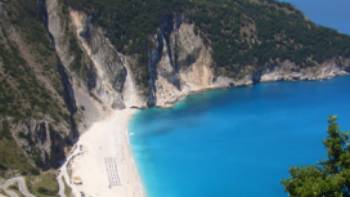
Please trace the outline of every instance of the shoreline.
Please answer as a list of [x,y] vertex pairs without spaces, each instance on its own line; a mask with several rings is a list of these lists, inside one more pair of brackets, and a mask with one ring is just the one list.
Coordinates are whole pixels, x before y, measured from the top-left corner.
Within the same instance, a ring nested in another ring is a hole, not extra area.
[[128,125],[131,118],[137,110],[135,109],[125,108],[127,109],[112,111],[104,120],[94,123],[80,138],[76,144],[70,158],[67,161],[64,166],[61,167],[61,171],[58,177],[62,177],[72,190],[73,196],[82,196],[82,192],[84,196],[105,197],[112,196],[135,197],[144,197],[146,196],[131,147],[129,136]]
[[[331,80],[338,77],[348,77],[350,76],[350,72],[342,71],[344,72],[339,73],[336,75],[325,75],[318,78],[293,79],[285,80],[287,79],[268,79],[262,80],[258,82],[254,82],[251,80],[245,80],[245,79],[237,81],[233,81],[228,84],[223,85],[219,84],[219,85],[215,84],[211,86],[205,87],[201,89],[192,90],[182,93],[184,94],[179,95],[175,98],[161,105],[156,105],[152,107],[159,108],[169,108],[173,106],[184,99],[188,96],[205,92],[215,90],[222,90],[234,88],[240,88],[257,85],[256,84],[280,82],[302,82],[311,81],[309,82],[318,81]],[[140,110],[149,109],[149,107],[141,107],[139,108],[134,108]]]
[[[131,107],[121,110],[115,110],[108,112],[104,119],[93,123],[82,135],[74,146],[65,163],[60,169],[60,173],[57,178],[59,182],[62,178],[72,190],[74,196],[83,196],[82,193],[86,196],[103,197],[115,196],[132,197],[147,197],[146,192],[136,164],[135,158],[133,154],[129,136],[128,125],[131,118],[138,111],[146,108],[138,108]],[[254,85],[251,81],[242,81],[226,86],[214,86],[205,88],[198,90],[185,92],[169,102],[162,105],[156,105],[155,108],[168,108],[190,95],[216,89],[226,89],[230,88]],[[329,76],[316,79],[292,80],[276,80],[277,81],[320,81],[334,78],[336,76]],[[60,197],[67,197],[64,193],[65,187],[61,182],[60,189]],[[275,80],[267,80],[261,83],[275,82]],[[350,76],[347,74],[340,74],[339,76]]]

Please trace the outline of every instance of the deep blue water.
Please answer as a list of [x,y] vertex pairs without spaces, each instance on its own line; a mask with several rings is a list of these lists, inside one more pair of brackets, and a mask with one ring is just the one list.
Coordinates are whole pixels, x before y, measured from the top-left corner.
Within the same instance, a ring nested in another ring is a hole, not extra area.
[[151,109],[142,111],[135,116],[129,127],[133,133],[131,140],[133,145],[133,149],[139,169],[148,193],[150,197],[258,197],[287,197],[280,182],[282,178],[288,178],[288,168],[292,166],[301,166],[315,163],[327,157],[322,142],[326,135],[327,121],[328,115],[337,114],[342,128],[350,129],[350,77],[341,77],[332,80],[307,82],[280,82],[260,84],[254,86],[212,91],[191,96],[180,102],[175,107],[168,109]]

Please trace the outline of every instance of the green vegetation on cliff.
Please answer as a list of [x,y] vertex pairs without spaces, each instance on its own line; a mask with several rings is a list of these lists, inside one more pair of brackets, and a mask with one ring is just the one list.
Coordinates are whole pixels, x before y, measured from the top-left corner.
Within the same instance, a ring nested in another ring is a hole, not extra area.
[[[59,62],[51,39],[45,23],[45,11],[41,9],[40,4],[43,1],[29,0],[17,0],[11,1],[1,2],[0,21],[0,176],[14,175],[15,173],[26,174],[39,174],[39,167],[50,165],[44,162],[51,161],[41,152],[45,151],[38,143],[38,129],[42,134],[44,129],[48,129],[51,136],[58,136],[64,138],[64,131],[56,131],[55,126],[59,128],[69,124],[69,112],[64,101],[64,89],[58,69]],[[58,139],[46,139],[50,137],[40,138],[51,141],[45,145],[52,146],[51,142],[56,143],[59,147]],[[55,122],[54,126],[41,127],[46,123]],[[56,152],[51,153],[47,150],[48,154],[57,155]],[[39,122],[43,125],[34,125]],[[46,143],[41,140],[40,143]],[[42,166],[36,164],[43,164]]]
[[17,0],[6,4],[6,18],[0,24],[0,114],[4,117],[10,117],[18,119],[29,118],[43,118],[48,112],[57,121],[65,119],[68,115],[61,103],[56,97],[55,92],[62,94],[63,89],[57,69],[58,60],[44,23],[40,20],[39,13],[37,10],[36,1],[32,0],[27,1],[23,0]]
[[217,3],[211,3],[199,4],[191,13],[191,17],[195,23],[199,26],[199,30],[204,33],[213,46],[214,58],[218,65],[222,67],[229,66],[233,66],[239,69],[248,64],[257,65],[273,64],[276,59],[284,60],[288,59],[301,66],[307,66],[315,61],[319,63],[340,56],[350,57],[350,51],[349,47],[350,41],[349,37],[339,34],[333,30],[326,28],[317,26],[311,22],[306,20],[302,14],[288,4],[278,3],[271,1],[223,0],[221,4]]
[[328,153],[328,160],[324,161],[319,165],[300,168],[293,168],[290,170],[291,178],[283,181],[286,191],[293,197],[350,197],[350,147],[349,134],[341,131],[336,121],[336,117],[333,116],[329,118],[328,136],[324,143]]
[[151,39],[161,25],[168,17],[183,16],[185,20],[196,25],[198,31],[213,49],[213,56],[218,69],[232,75],[238,71],[244,70],[246,65],[263,66],[274,65],[283,60],[290,60],[301,66],[310,66],[337,57],[350,57],[350,38],[328,28],[320,27],[305,19],[304,15],[289,4],[268,0],[221,0],[217,1],[203,0],[174,0],[170,1],[154,0],[145,1],[141,0],[72,0],[68,3],[75,9],[82,10],[90,14],[92,21],[105,28],[106,34],[120,51],[129,54],[147,54],[152,45]]

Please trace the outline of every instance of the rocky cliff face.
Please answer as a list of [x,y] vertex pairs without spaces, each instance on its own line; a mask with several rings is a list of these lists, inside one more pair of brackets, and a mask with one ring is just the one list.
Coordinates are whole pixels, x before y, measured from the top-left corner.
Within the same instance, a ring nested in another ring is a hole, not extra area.
[[16,128],[13,129],[19,133],[15,134],[20,137],[16,138],[18,144],[21,144],[23,150],[33,156],[35,161],[37,165],[43,169],[49,169],[53,167],[55,168],[59,167],[62,161],[64,161],[66,152],[65,147],[68,145],[65,139],[66,137],[63,133],[64,130],[68,136],[70,132],[67,128],[58,126],[49,120],[45,119],[39,120],[32,119],[28,120],[22,121],[16,124]]
[[[121,109],[127,107],[169,106],[175,101],[192,92],[208,89],[251,84],[262,81],[293,80],[309,80],[322,79],[347,74],[350,69],[350,57],[338,56],[327,59],[321,62],[311,61],[310,66],[299,65],[292,59],[284,58],[270,59],[265,65],[243,62],[239,70],[234,66],[219,67],[214,56],[214,41],[209,40],[197,25],[185,14],[177,12],[160,17],[156,31],[148,36],[150,43],[142,54],[134,53],[127,53],[115,44],[105,28],[96,23],[93,14],[72,7],[63,0],[43,0],[23,2],[7,3],[0,2],[0,14],[4,20],[0,21],[1,54],[0,65],[0,79],[9,85],[1,87],[7,93],[6,98],[13,96],[18,82],[30,80],[11,73],[11,69],[19,65],[33,76],[33,83],[37,84],[37,88],[26,93],[34,96],[37,89],[44,90],[41,96],[32,98],[33,102],[16,106],[19,110],[40,112],[38,116],[23,114],[17,118],[8,111],[1,119],[11,120],[15,126],[13,127],[13,136],[26,153],[36,158],[37,165],[45,169],[58,166],[64,158],[67,147],[73,144],[81,132],[85,131],[92,123],[102,118],[113,109]],[[21,28],[21,14],[16,12],[16,8],[29,15],[32,23],[24,24],[35,24],[39,30],[35,33]],[[256,30],[255,23],[249,22],[251,28],[242,29],[243,34],[253,34]],[[38,41],[22,40],[33,34],[46,39]],[[49,98],[37,108],[29,107],[43,98]],[[249,43],[259,43],[258,35],[253,35]],[[16,63],[9,58],[9,53],[13,58],[22,59]],[[24,101],[31,100],[22,95]],[[146,55],[146,61],[139,60]],[[6,104],[10,102],[7,100],[0,101]],[[34,48],[41,42],[39,49]],[[19,85],[20,89],[26,89]]]
[[[84,56],[89,59],[92,79],[94,86],[76,87],[86,89],[88,99],[96,100],[106,108],[121,108],[133,106],[137,107],[156,106],[168,106],[175,101],[191,92],[214,88],[245,85],[262,81],[291,80],[311,80],[328,78],[333,76],[346,74],[349,64],[349,60],[341,57],[336,57],[319,64],[303,68],[289,60],[278,61],[274,64],[257,69],[255,65],[246,65],[244,73],[233,77],[217,72],[215,66],[212,55],[213,50],[210,45],[205,43],[200,33],[195,32],[195,25],[189,22],[184,15],[176,14],[162,18],[158,30],[152,37],[152,46],[146,51],[148,59],[146,70],[141,69],[145,65],[140,65],[136,56],[124,54],[118,51],[106,35],[104,29],[91,22],[93,17],[86,13],[62,6],[63,2],[58,4],[59,0],[48,0],[49,26],[55,26],[49,30],[55,39],[56,48],[68,70],[71,62],[67,61],[64,53],[71,43],[68,42],[70,34],[68,32],[72,32]],[[68,13],[65,14],[64,9],[68,9]],[[70,55],[75,53],[71,50]],[[137,70],[139,66],[142,71]],[[70,30],[64,31],[67,27]],[[61,23],[61,28],[57,25]],[[60,32],[65,32],[65,35]]]
[[[91,96],[106,108],[145,107],[148,105],[167,106],[187,94],[193,91],[198,91],[209,88],[229,86],[229,80],[223,77],[215,76],[211,54],[211,48],[205,45],[200,36],[194,32],[194,25],[182,21],[181,17],[171,17],[164,20],[158,32],[153,36],[154,48],[150,48],[149,53],[149,60],[146,72],[142,74],[147,76],[147,86],[142,86],[146,82],[135,79],[135,75],[138,64],[136,57],[125,55],[117,51],[105,35],[103,29],[91,23],[88,16],[84,13],[70,9],[65,24],[69,23],[70,31],[75,33],[75,37],[85,56],[91,60],[95,86],[91,87],[75,87],[76,89],[83,88]],[[57,27],[56,23],[63,19],[55,19],[61,14],[57,14],[49,12],[49,26],[55,26],[54,28],[50,28],[56,44],[56,48],[59,54],[70,46],[69,42],[64,43],[60,40],[68,40],[69,34],[57,36],[54,31],[63,32],[64,26]],[[48,0],[48,6],[56,5],[56,11],[64,7],[58,7],[57,1],[52,1]],[[70,62],[65,60],[68,59],[63,52],[60,56],[63,62],[66,62],[68,70]],[[72,50],[71,55],[75,53]],[[84,106],[85,109],[90,106]]]

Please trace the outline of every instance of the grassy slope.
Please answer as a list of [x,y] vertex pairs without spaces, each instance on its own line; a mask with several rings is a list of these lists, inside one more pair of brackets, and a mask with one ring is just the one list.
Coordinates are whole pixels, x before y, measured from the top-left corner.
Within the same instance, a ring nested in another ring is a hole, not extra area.
[[17,145],[12,136],[8,123],[4,121],[1,126],[0,129],[0,176],[6,176],[6,172],[10,171],[14,171],[18,172],[22,174],[32,173],[36,173],[36,170],[32,163],[30,163],[18,145]]
[[59,187],[57,182],[56,179],[56,174],[53,172],[47,172],[38,176],[27,176],[26,181],[28,188],[35,196],[40,197],[54,197],[58,196]]

